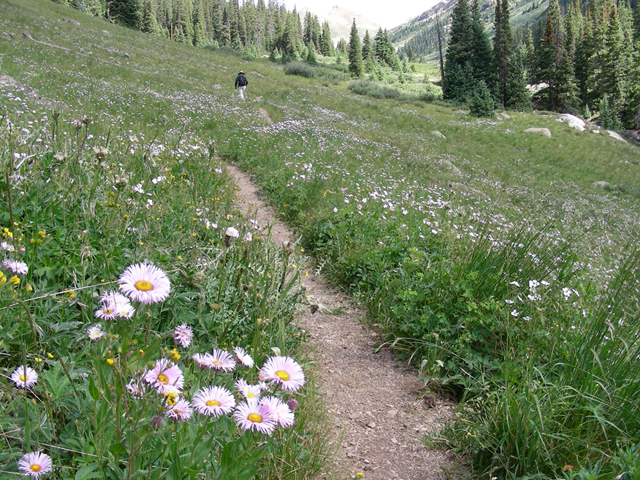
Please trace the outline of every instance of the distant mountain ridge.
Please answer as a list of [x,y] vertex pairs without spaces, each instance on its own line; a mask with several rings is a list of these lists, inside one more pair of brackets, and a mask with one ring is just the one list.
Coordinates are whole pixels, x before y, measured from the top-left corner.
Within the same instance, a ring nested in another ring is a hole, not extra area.
[[[423,57],[427,59],[433,59],[437,58],[438,47],[437,42],[436,13],[439,19],[443,44],[443,53],[446,53],[446,44],[451,23],[451,15],[457,0],[445,0],[406,23],[390,30],[389,35],[391,41],[401,55],[408,55],[411,49],[419,57]],[[530,25],[533,26],[543,17],[547,9],[548,2],[544,0],[513,0],[509,1],[510,9],[511,24],[515,37]],[[489,35],[493,36],[493,19],[496,0],[479,0],[480,16]]]
[[[311,13],[317,16],[321,24],[327,20],[331,31],[331,34],[334,45],[343,37],[348,43],[353,20],[355,19],[361,41],[367,29],[372,38],[381,26],[362,15],[345,9],[336,5],[332,7],[328,13],[319,13],[311,10]],[[299,12],[302,19],[304,16],[309,9],[305,8]]]

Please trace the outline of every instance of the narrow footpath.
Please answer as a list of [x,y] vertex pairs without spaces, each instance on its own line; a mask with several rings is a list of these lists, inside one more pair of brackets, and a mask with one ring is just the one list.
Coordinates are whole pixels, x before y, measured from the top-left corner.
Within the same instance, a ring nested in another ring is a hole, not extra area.
[[[363,323],[364,314],[345,296],[336,291],[320,276],[311,273],[304,279],[308,300],[319,308],[308,309],[300,315],[299,321],[309,332],[321,379],[320,390],[328,409],[336,443],[341,441],[336,460],[338,471],[343,472],[340,477],[328,480],[341,480],[355,477],[361,472],[366,480],[439,480],[448,477],[454,467],[453,457],[450,453],[426,449],[420,441],[426,433],[440,430],[452,414],[453,404],[432,397],[420,398],[421,384],[414,371],[395,358],[393,353],[385,349],[375,352],[380,336]],[[248,175],[229,164],[226,169],[236,180],[239,206],[253,219],[257,220],[261,228],[272,225],[272,241],[279,244],[295,240],[290,229],[277,220],[276,213],[260,199]]]

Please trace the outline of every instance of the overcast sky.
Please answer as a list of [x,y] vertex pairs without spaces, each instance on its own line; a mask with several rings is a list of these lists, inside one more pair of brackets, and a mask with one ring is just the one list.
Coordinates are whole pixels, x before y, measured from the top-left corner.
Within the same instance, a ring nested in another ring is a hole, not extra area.
[[306,7],[313,13],[320,15],[324,15],[328,14],[332,7],[336,5],[342,8],[359,14],[383,27],[389,29],[399,25],[420,14],[437,4],[439,0],[388,0],[384,1],[380,0],[283,0],[288,10],[293,9],[294,5],[300,10]]

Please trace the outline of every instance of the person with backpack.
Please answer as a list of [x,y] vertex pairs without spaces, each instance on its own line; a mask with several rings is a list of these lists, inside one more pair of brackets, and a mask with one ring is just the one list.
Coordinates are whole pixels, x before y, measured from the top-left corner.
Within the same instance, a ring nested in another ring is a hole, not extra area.
[[248,81],[243,71],[240,71],[238,75],[235,80],[235,87],[238,91],[239,97],[244,100],[245,99],[244,94],[245,91],[248,84]]

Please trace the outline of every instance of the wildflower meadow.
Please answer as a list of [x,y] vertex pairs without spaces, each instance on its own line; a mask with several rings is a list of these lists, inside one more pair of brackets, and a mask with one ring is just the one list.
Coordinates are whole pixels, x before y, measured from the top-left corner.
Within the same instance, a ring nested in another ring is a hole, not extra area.
[[[313,366],[304,350],[305,333],[293,320],[296,306],[303,302],[301,248],[315,256],[315,268],[349,290],[384,333],[385,343],[420,371],[426,387],[459,401],[456,417],[443,432],[425,439],[427,446],[460,451],[462,468],[481,478],[636,478],[640,469],[638,294],[638,148],[599,131],[576,132],[550,114],[510,113],[483,121],[445,105],[357,95],[344,84],[285,74],[281,66],[149,37],[45,0],[1,0],[3,37],[0,41],[0,123],[2,264],[0,278],[0,476],[40,478],[314,478],[326,471],[330,450],[323,406],[314,386]],[[296,229],[300,244],[276,248],[255,220],[234,208],[235,188],[223,165],[231,161],[250,173],[283,219]],[[233,80],[240,69],[250,78],[244,103],[233,92]],[[529,127],[549,128],[552,138],[523,133]]]

